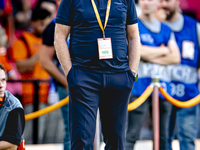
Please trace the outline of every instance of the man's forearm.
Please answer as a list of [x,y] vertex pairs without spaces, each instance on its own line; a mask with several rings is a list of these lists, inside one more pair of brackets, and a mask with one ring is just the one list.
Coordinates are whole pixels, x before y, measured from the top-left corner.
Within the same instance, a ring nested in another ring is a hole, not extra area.
[[167,47],[169,48],[170,53],[167,54],[163,56],[158,57],[154,59],[150,60],[150,62],[162,65],[178,64],[180,63],[180,54],[179,49],[175,41],[171,40],[170,40]]
[[160,57],[167,54],[168,52],[169,54],[169,50],[159,47],[155,47],[143,45],[141,45],[141,59],[147,61],[151,61],[151,60],[156,58],[159,57]]
[[68,33],[67,35],[62,33],[63,29],[66,33],[67,32],[64,26],[65,25],[57,24],[56,23],[55,33],[54,44],[57,56],[61,64],[65,74],[67,76],[68,73],[72,65],[69,52],[68,47],[66,41],[66,37],[67,39]]
[[140,56],[140,50],[141,46],[140,43],[140,39],[139,37],[137,38],[137,37],[130,40],[129,41],[128,46],[128,50],[129,56],[128,54],[129,60],[129,66],[131,70],[131,71],[136,72],[137,72],[138,64],[139,66]]
[[17,145],[15,145],[6,141],[0,141],[0,150],[17,150]]
[[168,54],[170,55],[167,55],[155,58],[156,59],[152,59],[152,60],[148,62],[155,63],[160,65],[164,65],[179,64],[180,62],[180,57],[179,56],[172,54]]
[[162,57],[156,58],[151,60],[150,62],[153,63],[161,65],[167,65],[174,64],[178,64],[179,62],[175,60],[170,57],[166,57],[164,56]]
[[139,66],[140,56],[141,47],[140,40],[138,26],[138,24],[134,24],[130,25],[127,25],[127,32],[128,48],[128,54],[129,62],[129,66],[131,70],[131,71],[136,72],[137,72],[138,64]]

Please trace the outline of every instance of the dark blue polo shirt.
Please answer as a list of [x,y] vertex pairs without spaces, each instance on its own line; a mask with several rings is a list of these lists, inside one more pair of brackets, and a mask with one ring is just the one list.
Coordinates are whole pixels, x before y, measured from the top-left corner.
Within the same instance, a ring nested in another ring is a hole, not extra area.
[[[97,39],[103,37],[102,32],[99,25],[94,12],[91,0],[62,0],[57,13],[56,22],[62,24],[66,25],[71,26],[70,37],[70,43],[69,48],[71,59],[73,66],[75,66],[87,69],[91,71],[102,73],[108,73],[119,72],[129,70],[128,61],[128,53],[126,37],[127,37],[126,29],[126,25],[134,24],[137,23],[137,16],[135,8],[135,4],[134,0],[111,0],[111,6],[110,13],[107,25],[105,31],[105,36],[111,38],[113,54],[113,59],[109,59],[99,60]],[[104,25],[106,11],[107,5],[108,0],[94,0],[96,5],[103,25]]]

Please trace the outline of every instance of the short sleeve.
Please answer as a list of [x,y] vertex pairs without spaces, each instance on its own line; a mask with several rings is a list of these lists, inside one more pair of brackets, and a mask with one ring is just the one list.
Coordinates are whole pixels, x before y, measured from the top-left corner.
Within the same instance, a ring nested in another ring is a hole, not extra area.
[[71,26],[72,22],[73,15],[72,12],[73,9],[72,4],[72,0],[62,0],[59,6],[56,18],[56,23],[58,23],[66,25]]
[[8,142],[19,146],[22,140],[22,136],[24,131],[25,123],[24,113],[23,109],[19,108],[18,108],[16,109],[15,109],[9,113],[9,115],[7,119],[6,126],[4,133],[1,139],[2,141],[6,141]]
[[127,25],[129,25],[134,24],[138,22],[138,20],[135,4],[135,0],[127,0],[128,5],[127,18]]
[[45,30],[43,34],[43,44],[49,46],[54,46],[54,38],[55,24],[54,22],[53,22],[49,24]]
[[27,59],[27,54],[28,56],[27,49],[25,43],[18,39],[13,45],[11,49],[12,49],[12,56],[14,60],[14,61],[23,60]]

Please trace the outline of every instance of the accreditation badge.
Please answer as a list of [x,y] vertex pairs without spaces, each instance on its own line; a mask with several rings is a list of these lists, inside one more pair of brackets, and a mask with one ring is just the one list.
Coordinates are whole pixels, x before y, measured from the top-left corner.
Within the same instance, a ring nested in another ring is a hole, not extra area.
[[182,58],[193,60],[194,60],[195,50],[195,46],[193,42],[191,41],[183,41],[182,46]]
[[113,58],[112,47],[111,42],[111,38],[101,38],[97,39],[98,41],[98,47],[99,55],[99,59],[111,59]]

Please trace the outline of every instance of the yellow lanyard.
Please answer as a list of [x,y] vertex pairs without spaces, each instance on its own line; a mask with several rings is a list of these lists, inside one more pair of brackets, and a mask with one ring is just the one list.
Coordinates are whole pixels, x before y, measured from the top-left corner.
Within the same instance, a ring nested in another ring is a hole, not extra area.
[[103,27],[99,14],[95,3],[94,0],[91,0],[94,11],[98,22],[101,29],[103,33],[103,37],[105,38],[105,31],[104,31],[106,27],[109,16],[111,3],[111,0],[108,0],[106,12],[105,20],[104,27]]

